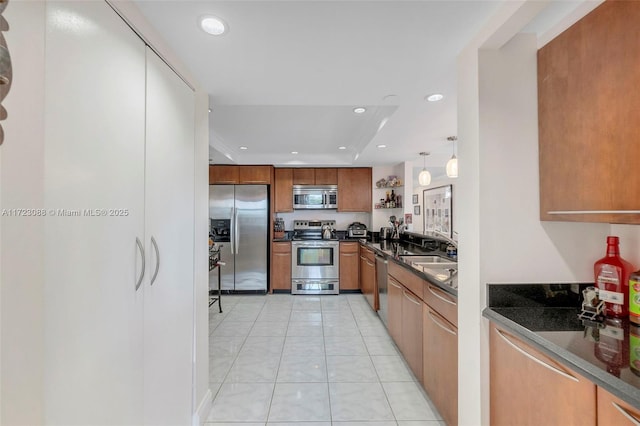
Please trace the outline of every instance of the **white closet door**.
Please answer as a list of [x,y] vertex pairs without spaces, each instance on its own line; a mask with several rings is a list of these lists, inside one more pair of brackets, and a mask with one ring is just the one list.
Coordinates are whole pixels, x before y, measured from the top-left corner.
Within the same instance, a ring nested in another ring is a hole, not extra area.
[[[194,92],[154,53],[147,48],[146,176],[145,183],[146,199],[145,242],[148,272],[145,284],[144,375],[145,425],[190,425],[192,412],[192,395],[194,291],[193,265],[194,253]],[[157,247],[158,259],[152,237]]]
[[143,292],[135,290],[136,281],[141,272],[141,256],[136,245],[136,237],[144,238],[145,45],[104,2],[63,2],[47,1],[46,6],[46,87],[45,204],[48,209],[42,243],[45,259],[45,322],[44,385],[45,423],[52,425],[138,425],[142,423],[143,355]]

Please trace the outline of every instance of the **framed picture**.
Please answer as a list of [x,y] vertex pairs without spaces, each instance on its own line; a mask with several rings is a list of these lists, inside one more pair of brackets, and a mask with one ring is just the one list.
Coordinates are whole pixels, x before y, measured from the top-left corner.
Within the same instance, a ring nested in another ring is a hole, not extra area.
[[413,194],[412,200],[413,204],[418,204],[418,198],[419,200],[418,194]]
[[415,205],[414,208],[414,215],[418,216],[419,214],[420,216],[420,205]]
[[446,236],[452,238],[452,185],[445,186],[423,190],[424,208],[424,231],[438,233]]
[[412,214],[410,213],[405,213],[404,215],[405,219],[404,223],[407,224],[412,224]]

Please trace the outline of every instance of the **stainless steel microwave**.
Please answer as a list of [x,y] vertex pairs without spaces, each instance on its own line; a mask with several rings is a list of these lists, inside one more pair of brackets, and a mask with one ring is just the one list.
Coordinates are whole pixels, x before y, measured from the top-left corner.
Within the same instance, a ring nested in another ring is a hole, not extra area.
[[293,185],[293,205],[294,209],[337,209],[337,186],[335,185],[318,186],[302,185]]

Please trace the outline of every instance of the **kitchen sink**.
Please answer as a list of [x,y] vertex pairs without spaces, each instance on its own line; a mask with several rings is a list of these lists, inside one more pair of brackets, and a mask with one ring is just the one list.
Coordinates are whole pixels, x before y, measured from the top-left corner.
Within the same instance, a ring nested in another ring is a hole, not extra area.
[[405,255],[399,257],[406,263],[420,265],[429,265],[430,267],[441,268],[452,268],[457,269],[457,262],[454,262],[449,259],[439,256],[434,255],[414,256]]

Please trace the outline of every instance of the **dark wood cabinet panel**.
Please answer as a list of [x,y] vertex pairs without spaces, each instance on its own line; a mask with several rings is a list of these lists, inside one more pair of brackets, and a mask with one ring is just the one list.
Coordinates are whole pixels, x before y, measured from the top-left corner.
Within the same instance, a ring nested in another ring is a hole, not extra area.
[[238,166],[230,165],[210,165],[209,168],[209,184],[239,184],[239,170]]
[[337,172],[337,168],[315,168],[315,185],[337,185],[338,183]]
[[490,423],[496,426],[529,425],[533,426],[546,425],[571,425],[596,426],[596,385],[570,370],[501,329],[492,324],[490,330]]
[[273,166],[239,166],[239,184],[271,184],[273,170]]
[[272,245],[272,259],[271,282],[271,290],[291,290],[291,259],[292,261],[291,244],[288,242],[274,242]]
[[340,256],[339,260],[340,276],[340,290],[357,290],[360,288],[359,277],[359,243],[355,242],[340,242]]
[[[640,213],[613,213],[619,211],[640,211],[640,174],[633,172],[640,157],[640,144],[636,141],[640,130],[640,98],[634,89],[640,86],[640,51],[637,46],[640,39],[640,2],[628,1],[606,1],[538,51],[538,108],[539,132],[540,219],[552,221],[577,221],[619,223],[640,223]],[[567,212],[608,212],[606,213],[569,213]]]
[[289,168],[276,168],[274,171],[274,185],[275,187],[274,192],[275,200],[274,204],[275,208],[275,212],[293,212],[293,169]]
[[337,170],[338,182],[338,204],[337,211],[342,212],[371,212],[372,206],[372,185],[371,168],[340,168]]
[[315,170],[312,168],[293,168],[293,185],[315,185]]

